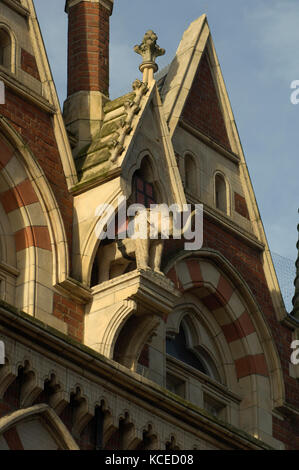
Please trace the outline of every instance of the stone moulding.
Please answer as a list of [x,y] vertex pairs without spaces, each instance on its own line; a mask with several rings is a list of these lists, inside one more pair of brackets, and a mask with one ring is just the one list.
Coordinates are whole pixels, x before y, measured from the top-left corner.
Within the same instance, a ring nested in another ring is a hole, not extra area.
[[[218,420],[193,404],[182,399],[151,381],[104,357],[93,350],[48,327],[35,319],[1,302],[0,308],[1,312],[0,321],[7,349],[8,365],[12,366],[14,379],[17,373],[17,366],[26,359],[30,359],[31,366],[38,372],[38,383],[43,383],[45,377],[54,373],[68,401],[71,393],[79,384],[83,394],[88,390],[89,395],[88,402],[90,412],[104,400],[108,408],[112,411],[114,423],[118,426],[118,417],[128,411],[128,397],[130,398],[129,405],[130,416],[138,416],[138,429],[143,429],[155,416],[159,424],[158,445],[165,443],[169,433],[174,432],[177,438],[182,441],[181,448],[192,448],[200,439],[210,442],[217,438],[221,440],[220,448],[231,446],[238,449],[263,450],[271,449],[268,445],[254,438],[247,433]],[[10,323],[14,325],[15,330],[13,340],[8,332]],[[17,345],[18,357],[12,354],[16,349]],[[57,359],[52,358],[54,350],[57,354]],[[85,370],[84,376],[79,374],[79,370]],[[36,366],[42,362],[42,370]],[[62,412],[55,407],[56,414]],[[108,379],[110,385],[107,389]]]
[[11,8],[22,16],[26,18],[28,18],[30,14],[29,10],[27,8],[20,4],[20,2],[16,0],[2,0],[3,2],[4,3],[8,5]]
[[[84,1],[88,1],[92,3],[98,3],[104,6],[109,12],[111,16],[112,12],[113,12],[114,0],[86,0]],[[69,9],[70,8],[81,2],[83,0],[66,0],[65,5],[65,12],[68,13]]]
[[173,307],[174,303],[181,294],[174,286],[172,282],[164,276],[154,272],[150,269],[147,270],[136,270],[100,284],[92,289],[94,299],[93,302],[99,302],[102,306],[108,305],[113,295],[113,301],[123,301],[128,299],[132,299],[140,304],[141,309],[140,314],[145,310],[147,314],[152,311],[157,312],[158,307],[161,315],[170,313]]
[[[174,286],[172,282],[161,275],[155,273],[150,270],[136,270],[103,283],[93,289],[93,300],[87,309],[85,320],[85,344],[109,358],[113,358],[115,344],[123,327],[132,315],[136,315],[139,319],[139,331],[132,347],[134,351],[126,354],[131,368],[136,361],[136,355],[140,353],[138,345],[140,341],[144,344],[158,325],[172,310],[177,299],[181,294]],[[136,330],[132,334],[136,334]]]
[[114,163],[117,159],[124,149],[126,136],[132,131],[134,118],[140,111],[140,104],[143,96],[147,93],[148,89],[147,84],[142,82],[139,80],[134,80],[132,87],[135,93],[135,97],[133,101],[126,101],[124,105],[126,113],[126,116],[121,124],[121,127],[116,137],[111,143],[110,150],[111,152],[110,157],[110,161]]
[[66,427],[52,408],[45,404],[39,404],[28,408],[18,410],[8,415],[6,415],[0,419],[0,436],[8,430],[18,425],[35,418],[39,418],[46,426],[53,438],[62,449],[67,450],[80,450],[74,439]]

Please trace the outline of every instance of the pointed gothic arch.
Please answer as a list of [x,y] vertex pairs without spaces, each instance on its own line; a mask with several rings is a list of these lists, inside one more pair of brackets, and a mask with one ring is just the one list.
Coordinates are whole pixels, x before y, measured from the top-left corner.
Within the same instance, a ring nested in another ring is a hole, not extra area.
[[157,203],[167,202],[167,192],[161,183],[160,179],[159,170],[157,167],[157,163],[150,150],[146,149],[139,153],[139,154],[134,165],[132,165],[128,172],[128,180],[130,184],[129,193],[131,193],[131,188],[133,191],[134,176],[137,174],[141,174],[144,180],[147,181],[153,185],[155,193],[155,198]]
[[[27,408],[18,410],[10,414],[0,418],[0,449],[5,450],[79,450],[78,446],[73,438],[54,410],[47,405],[42,404]],[[34,441],[26,438],[26,433],[31,432],[35,430],[35,437]]]
[[[20,210],[23,220],[22,227],[26,232],[27,241],[35,247],[36,244],[52,252],[52,273],[51,280],[53,285],[63,282],[69,276],[69,261],[68,246],[63,221],[55,197],[48,181],[41,167],[32,153],[19,134],[8,122],[4,117],[0,117],[0,135],[2,148],[0,153],[2,173],[6,182],[6,190],[13,192],[12,197],[15,201],[16,208]],[[38,215],[30,213],[30,203],[36,203],[38,208]],[[36,216],[39,219],[35,225]]]
[[243,399],[241,403],[241,423],[244,415],[251,424],[246,424],[248,430],[253,429],[257,418],[253,415],[248,419],[249,412],[244,405],[251,395],[257,394],[257,404],[268,393],[271,404],[266,412],[271,416],[272,410],[280,406],[284,399],[285,392],[280,359],[269,327],[250,289],[235,268],[219,253],[213,250],[206,249],[199,252],[180,254],[169,263],[165,270],[168,276],[182,293],[191,292],[198,297],[198,301],[206,308],[212,322],[216,321],[218,325],[218,338],[226,345],[228,356],[224,356],[225,362],[229,362],[231,357],[233,361],[235,380],[232,376],[232,382],[237,382],[242,387]]
[[[274,403],[283,396],[283,382],[281,374],[280,360],[272,338],[271,332],[262,312],[247,284],[238,272],[224,256],[215,250],[209,249],[203,249],[198,252],[183,253],[179,254],[169,262],[165,269],[166,274],[182,292],[198,289],[202,289],[201,296],[201,300],[208,309],[222,316],[223,325],[230,325],[229,321],[234,323],[240,318],[240,314],[245,312],[249,314],[252,321],[252,326],[259,336],[259,340],[263,345],[263,353],[266,357],[266,361],[272,374],[273,396]],[[235,334],[239,337],[244,333],[240,329]],[[250,346],[246,345],[247,352],[250,352]]]

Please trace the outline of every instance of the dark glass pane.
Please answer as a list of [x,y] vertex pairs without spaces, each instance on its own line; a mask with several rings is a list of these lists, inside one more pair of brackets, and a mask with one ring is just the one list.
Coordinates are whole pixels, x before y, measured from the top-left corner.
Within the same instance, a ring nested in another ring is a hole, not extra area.
[[150,205],[154,205],[155,203],[155,201],[151,198],[147,198],[147,207],[150,207]]
[[206,374],[208,374],[207,369],[201,360],[197,356],[197,355],[187,348],[186,337],[183,329],[181,325],[179,333],[174,339],[166,338],[166,352],[170,355],[183,362],[197,369]]
[[145,197],[143,193],[137,192],[137,200],[136,202],[140,204],[143,204],[144,206],[145,202]]
[[141,178],[137,177],[136,178],[136,186],[138,191],[144,192],[144,182]]
[[146,183],[146,193],[149,197],[153,197],[153,188],[152,184]]
[[135,175],[133,179],[133,193],[135,196],[135,202],[142,204],[147,208],[149,208],[151,204],[155,204],[154,189],[153,184],[147,182],[140,176]]

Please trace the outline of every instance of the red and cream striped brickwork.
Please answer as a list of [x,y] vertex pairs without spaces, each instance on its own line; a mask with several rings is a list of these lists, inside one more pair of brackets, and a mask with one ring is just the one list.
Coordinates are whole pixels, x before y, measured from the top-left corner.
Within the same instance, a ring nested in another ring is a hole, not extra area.
[[[183,297],[191,294],[197,298],[196,303],[202,311],[209,313],[206,317],[214,327],[214,341],[221,347],[220,354],[225,373],[225,380],[242,398],[240,409],[240,423],[243,429],[255,435],[272,439],[272,429],[273,425],[272,406],[264,397],[273,397],[279,393],[275,390],[275,379],[273,379],[273,371],[276,367],[271,358],[271,351],[267,349],[271,335],[260,310],[253,300],[251,304],[246,298],[240,287],[240,279],[225,273],[218,256],[214,257],[198,257],[184,258],[177,261],[169,270],[167,275],[182,293]],[[247,287],[242,280],[245,291]]]
[[7,249],[8,254],[7,264],[15,268],[15,276],[6,276],[5,300],[30,314],[43,318],[43,313],[53,315],[52,325],[57,327],[58,321],[65,323],[65,329],[60,325],[60,329],[81,341],[83,340],[83,328],[84,318],[83,307],[67,298],[56,294],[53,288],[53,270],[51,241],[46,219],[33,183],[28,176],[19,154],[7,141],[0,138],[0,209],[3,216],[7,218],[7,222],[4,235],[9,239],[11,249]]
[[[55,196],[58,207],[62,217],[69,248],[71,251],[72,241],[73,207],[73,198],[68,189],[61,159],[53,127],[52,116],[34,104],[26,101],[21,97],[15,94],[8,88],[6,90],[6,101],[5,105],[0,105],[0,113],[18,134],[34,155],[34,159],[41,168],[50,185]],[[9,153],[6,158],[7,150],[3,150],[3,159],[9,158]]]
[[[15,288],[15,299],[12,303],[26,312],[33,314],[35,309],[34,304],[40,309],[47,313],[52,313],[52,254],[51,242],[46,220],[37,194],[18,153],[8,142],[1,138],[0,143],[1,150],[0,157],[0,202],[7,218],[7,225],[4,229],[4,235],[14,246],[14,250],[8,250],[6,262],[14,267],[19,273],[16,279]],[[15,252],[16,258],[12,259]]]
[[[180,262],[168,272],[168,276],[182,292],[196,289],[196,293],[200,300],[214,316],[222,330],[230,349],[235,363],[236,373],[238,379],[254,374],[268,377],[268,370],[266,360],[259,339],[258,335],[251,316],[238,293],[238,290],[212,263],[194,258],[186,260]],[[250,348],[250,345],[254,345],[254,347]]]

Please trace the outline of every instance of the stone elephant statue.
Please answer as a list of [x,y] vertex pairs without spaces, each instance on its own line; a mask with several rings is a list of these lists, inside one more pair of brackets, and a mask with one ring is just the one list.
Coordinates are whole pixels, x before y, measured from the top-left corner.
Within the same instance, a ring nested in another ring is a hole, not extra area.
[[[130,263],[136,260],[136,268],[145,270],[150,269],[158,273],[163,274],[160,270],[162,256],[163,252],[164,240],[174,235],[173,217],[168,210],[161,210],[161,206],[157,206],[157,211],[154,209],[145,209],[137,212],[133,218],[129,221],[129,229],[131,223],[131,232],[127,238],[121,239],[117,238],[109,243],[102,243],[97,253],[98,271],[98,284],[118,276],[125,272]],[[175,238],[181,238],[190,224],[195,211],[193,211],[189,216],[187,221],[182,229],[175,230]]]

